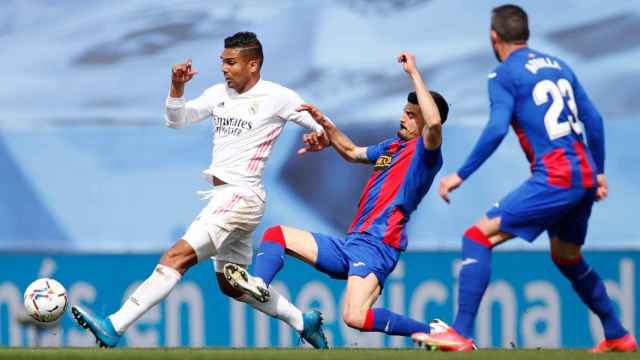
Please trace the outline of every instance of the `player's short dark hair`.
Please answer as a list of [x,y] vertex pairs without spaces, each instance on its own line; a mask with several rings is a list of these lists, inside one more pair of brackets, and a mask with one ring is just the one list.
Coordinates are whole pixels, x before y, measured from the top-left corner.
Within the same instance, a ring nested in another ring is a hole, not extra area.
[[232,49],[240,49],[245,54],[253,58],[257,58],[259,61],[259,66],[261,67],[263,63],[264,59],[263,53],[262,46],[255,33],[251,32],[239,32],[224,39],[224,47]]
[[502,40],[508,43],[525,43],[529,38],[528,15],[520,6],[508,4],[497,7],[492,10],[491,29],[495,31]]
[[[442,125],[447,119],[449,110],[449,106],[447,102],[443,96],[439,93],[435,91],[429,91],[438,109],[440,116]],[[419,105],[419,104],[416,92],[415,91],[409,93],[407,97],[407,101],[412,104]]]

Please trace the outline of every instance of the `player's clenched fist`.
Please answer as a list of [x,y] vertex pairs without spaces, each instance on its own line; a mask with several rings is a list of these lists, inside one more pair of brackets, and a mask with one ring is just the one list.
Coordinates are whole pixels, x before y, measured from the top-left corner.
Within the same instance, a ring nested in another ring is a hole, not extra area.
[[408,73],[409,74],[411,74],[417,71],[416,60],[415,55],[411,53],[407,52],[401,52],[398,58],[398,62],[402,65],[404,71]]
[[183,84],[191,80],[198,72],[198,71],[192,68],[192,63],[191,59],[187,59],[184,63],[178,64],[174,64],[172,67],[172,82],[174,83]]

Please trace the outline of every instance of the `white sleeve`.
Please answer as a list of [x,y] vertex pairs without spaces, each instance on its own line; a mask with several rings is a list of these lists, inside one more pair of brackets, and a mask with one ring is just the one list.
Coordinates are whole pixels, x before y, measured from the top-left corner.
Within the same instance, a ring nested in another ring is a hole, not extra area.
[[313,119],[307,112],[299,112],[295,109],[304,103],[303,99],[298,94],[288,88],[283,97],[283,106],[277,115],[286,120],[291,121],[310,130],[316,131],[317,133],[323,132],[323,127],[316,123]]
[[188,126],[192,123],[198,122],[211,115],[211,110],[209,97],[206,91],[202,95],[195,99],[186,102],[184,98],[174,98],[170,96],[167,97],[165,107],[165,118],[166,126],[173,128],[183,128]]

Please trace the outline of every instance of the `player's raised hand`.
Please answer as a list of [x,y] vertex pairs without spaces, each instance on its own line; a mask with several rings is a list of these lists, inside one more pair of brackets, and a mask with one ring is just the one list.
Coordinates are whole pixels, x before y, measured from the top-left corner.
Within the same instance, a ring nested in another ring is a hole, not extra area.
[[596,197],[596,201],[600,201],[605,199],[608,195],[608,186],[606,178],[604,174],[599,174],[601,175],[597,175],[597,184]]
[[463,183],[463,179],[455,173],[445,177],[441,179],[439,187],[439,194],[445,202],[450,203],[449,194],[451,192],[457,188]]
[[330,125],[331,123],[318,108],[313,105],[309,104],[303,104],[296,108],[296,111],[301,112],[305,111],[309,113],[312,118],[320,125],[324,127]]
[[191,80],[199,72],[192,68],[192,59],[187,59],[184,63],[178,64],[174,64],[172,67],[172,82],[178,84],[183,84]]
[[303,142],[306,146],[300,149],[296,152],[300,155],[303,155],[309,152],[317,152],[322,150],[329,146],[330,146],[330,141],[326,133],[326,132],[319,133],[315,132],[311,132],[303,135]]
[[411,75],[412,73],[417,72],[417,69],[415,55],[411,53],[407,52],[401,52],[398,58],[398,62],[402,65],[404,71],[409,74]]

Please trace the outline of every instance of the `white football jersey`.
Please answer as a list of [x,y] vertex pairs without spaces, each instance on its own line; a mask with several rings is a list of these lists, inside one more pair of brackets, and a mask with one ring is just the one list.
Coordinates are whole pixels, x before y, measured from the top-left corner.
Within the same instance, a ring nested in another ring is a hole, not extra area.
[[302,98],[293,90],[269,81],[259,80],[251,89],[241,94],[221,83],[208,88],[201,96],[188,102],[183,98],[168,97],[166,101],[165,119],[167,126],[174,128],[182,128],[210,117],[213,124],[213,144],[211,165],[203,172],[211,182],[212,175],[229,184],[246,186],[254,190],[264,200],[265,194],[261,179],[263,170],[272,148],[288,119],[311,130],[322,131],[322,127],[315,122],[307,112],[296,112],[296,108],[303,103]]

